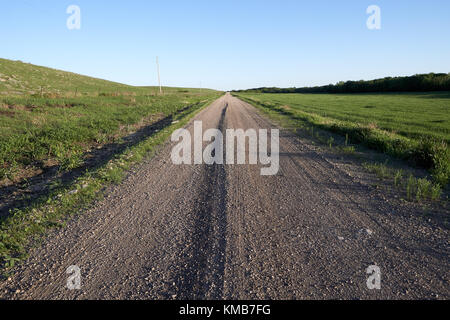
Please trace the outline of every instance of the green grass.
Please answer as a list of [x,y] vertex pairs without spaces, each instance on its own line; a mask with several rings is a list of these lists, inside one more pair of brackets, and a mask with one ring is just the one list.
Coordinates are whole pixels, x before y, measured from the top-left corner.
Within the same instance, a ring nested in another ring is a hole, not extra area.
[[256,100],[270,102],[279,105],[286,105],[309,114],[313,114],[336,120],[352,122],[374,127],[406,137],[418,140],[424,138],[434,138],[450,142],[450,92],[434,92],[428,93],[380,94],[239,94]]
[[403,170],[396,170],[394,174],[394,185],[395,187],[399,187],[401,184],[401,183],[403,176]]
[[379,163],[364,163],[363,166],[371,172],[376,174],[379,179],[385,179],[391,177],[392,173],[390,169],[385,165],[387,164]]
[[397,189],[405,194],[407,199],[411,201],[414,200],[418,202],[439,200],[442,193],[442,189],[440,185],[425,178],[417,178],[410,174],[406,180],[404,177],[403,170],[396,170],[388,167],[386,163],[364,163],[363,166],[370,172],[376,174],[379,179],[383,180],[388,179],[392,179],[394,185]]
[[313,126],[346,136],[347,143],[361,143],[371,148],[415,163],[430,170],[435,181],[443,186],[447,185],[450,177],[450,152],[448,146],[450,139],[450,92],[437,92],[433,93],[370,94],[268,94],[240,93],[236,95],[245,100],[260,107],[274,111],[297,120],[299,126],[309,127]]
[[51,193],[39,195],[28,207],[14,209],[0,220],[0,269],[9,270],[18,262],[26,257],[28,247],[31,242],[46,233],[48,229],[63,224],[67,216],[77,212],[99,197],[105,186],[120,182],[129,168],[155,151],[156,147],[165,141],[175,129],[181,127],[199,110],[219,97],[223,93],[206,89],[164,88],[164,95],[158,95],[155,87],[134,87],[9,60],[0,59],[0,184],[22,184],[38,170],[44,170],[50,166],[58,166],[60,171],[67,172],[82,166],[92,150],[108,144],[119,143],[123,138],[137,130],[167,117],[173,120],[172,124],[121,151],[114,154],[110,160],[99,166],[94,166],[71,182],[52,181]]
[[34,65],[17,61],[13,61],[4,59],[0,59],[0,95],[25,95],[58,94],[68,96],[79,94],[77,95],[95,94],[99,92],[104,93],[112,93],[134,88],[133,87],[113,82],[84,76],[73,73],[58,70]]

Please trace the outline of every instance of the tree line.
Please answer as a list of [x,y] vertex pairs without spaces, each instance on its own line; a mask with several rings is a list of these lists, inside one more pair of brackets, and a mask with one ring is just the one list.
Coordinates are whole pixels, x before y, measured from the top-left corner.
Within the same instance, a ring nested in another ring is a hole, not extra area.
[[413,92],[436,91],[450,91],[450,73],[430,73],[428,74],[419,74],[411,76],[401,77],[388,77],[366,81],[362,80],[358,81],[343,81],[333,84],[323,86],[294,88],[285,88],[267,87],[234,91],[237,92],[274,93],[357,93],[380,92]]

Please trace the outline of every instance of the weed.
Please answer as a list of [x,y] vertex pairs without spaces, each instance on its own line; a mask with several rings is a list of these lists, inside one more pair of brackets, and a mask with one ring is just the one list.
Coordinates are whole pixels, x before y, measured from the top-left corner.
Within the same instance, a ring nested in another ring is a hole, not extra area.
[[56,158],[60,165],[60,171],[68,171],[77,168],[83,164],[83,150],[79,147],[75,146],[70,148],[59,143],[55,149]]
[[412,199],[413,190],[414,190],[416,183],[416,179],[412,176],[414,175],[410,174],[407,181],[406,188],[407,199],[410,200]]
[[418,202],[431,196],[431,182],[426,179],[422,178],[421,179],[417,179],[416,184],[416,199]]
[[328,141],[327,142],[327,143],[330,148],[332,148],[332,145],[334,141],[334,138],[333,137],[329,137]]
[[342,153],[349,154],[355,154],[356,150],[354,146],[343,146],[339,147],[339,149]]
[[435,183],[431,187],[430,196],[433,201],[437,200],[441,197],[442,193],[442,189],[440,185]]
[[386,164],[387,163],[381,164],[383,163],[364,163],[363,165],[368,171],[376,174],[378,178],[382,180],[391,176],[390,170],[389,169]]
[[399,187],[400,187],[403,176],[403,170],[396,170],[395,174],[394,175],[394,186],[398,188]]
[[447,145],[444,141],[439,141],[431,139],[423,139],[416,148],[414,154],[413,158],[417,164],[432,169],[432,174],[435,181],[436,182],[442,185],[446,185],[450,177],[450,151]]

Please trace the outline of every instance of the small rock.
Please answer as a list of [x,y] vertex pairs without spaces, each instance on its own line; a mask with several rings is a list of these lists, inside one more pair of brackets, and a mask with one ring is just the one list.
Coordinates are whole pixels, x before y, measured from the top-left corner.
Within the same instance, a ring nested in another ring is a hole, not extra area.
[[367,228],[365,229],[358,230],[360,231],[358,233],[362,235],[367,235],[369,236],[373,234],[373,231]]

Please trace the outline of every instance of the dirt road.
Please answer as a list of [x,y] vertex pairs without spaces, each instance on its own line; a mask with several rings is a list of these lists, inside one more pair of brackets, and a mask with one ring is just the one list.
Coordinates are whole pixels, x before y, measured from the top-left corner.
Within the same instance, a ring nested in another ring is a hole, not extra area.
[[[280,130],[280,170],[276,176],[260,176],[260,165],[173,165],[170,155],[174,143],[168,142],[155,158],[143,164],[130,173],[123,183],[108,190],[107,196],[88,211],[71,220],[64,229],[54,231],[40,247],[33,250],[30,257],[10,280],[0,284],[0,297],[20,299],[315,299],[335,298],[346,299],[450,298],[449,277],[449,232],[414,216],[414,207],[386,199],[374,188],[334,164],[326,155],[287,131]],[[275,127],[251,106],[227,94],[198,114],[195,120],[203,120],[203,128],[268,129]],[[68,290],[66,268],[76,264],[81,270],[81,290]],[[369,276],[365,269],[376,264],[381,271],[381,290],[369,290],[366,283]],[[186,127],[192,132],[193,122]]]

